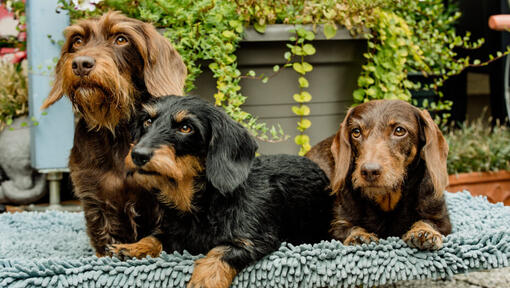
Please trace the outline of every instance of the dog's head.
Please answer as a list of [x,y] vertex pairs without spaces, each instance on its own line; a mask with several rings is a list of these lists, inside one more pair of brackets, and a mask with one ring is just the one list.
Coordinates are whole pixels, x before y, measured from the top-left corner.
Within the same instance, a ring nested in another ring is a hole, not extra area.
[[156,99],[144,105],[135,122],[134,132],[135,143],[127,157],[125,163],[133,180],[146,189],[158,191],[159,200],[183,211],[191,211],[193,194],[204,185],[211,185],[224,195],[232,192],[247,179],[258,146],[247,130],[227,116],[223,111],[199,98],[190,96],[185,97],[169,96]]
[[411,164],[421,160],[425,161],[426,173],[417,177],[429,177],[433,187],[435,195],[441,195],[447,184],[448,180],[446,165],[448,146],[441,132],[426,110],[422,111],[404,101],[396,100],[379,100],[365,103],[349,110],[334,139],[331,150],[335,160],[335,170],[333,174],[332,185],[333,191],[338,192],[345,188],[346,182],[350,181],[354,190],[359,191],[369,198],[375,201],[383,211],[392,211],[402,196],[402,190],[407,175],[413,173]]
[[85,119],[90,129],[106,128],[112,131],[121,120],[130,118],[135,104],[147,93],[155,97],[171,94],[182,95],[186,72],[186,68],[180,56],[168,41],[156,31],[152,25],[126,17],[117,12],[109,12],[101,17],[82,20],[65,29],[66,41],[62,48],[60,58],[56,66],[54,84],[50,94],[41,107],[45,109],[61,98],[64,94],[69,97],[75,109],[79,111]]

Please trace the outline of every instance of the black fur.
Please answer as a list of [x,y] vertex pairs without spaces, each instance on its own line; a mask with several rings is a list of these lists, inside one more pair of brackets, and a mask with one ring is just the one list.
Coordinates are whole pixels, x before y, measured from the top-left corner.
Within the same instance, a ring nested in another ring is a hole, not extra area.
[[[135,133],[138,138],[133,150],[150,149],[166,146],[174,147],[176,157],[191,155],[197,158],[205,167],[202,173],[195,177],[195,188],[192,201],[194,209],[190,212],[178,210],[170,205],[165,207],[163,224],[155,235],[163,244],[163,249],[168,252],[186,250],[193,254],[206,253],[216,246],[225,246],[229,248],[222,259],[238,271],[278,248],[283,241],[295,244],[312,243],[329,238],[328,231],[332,216],[333,197],[330,195],[329,180],[319,166],[304,157],[281,155],[255,157],[257,145],[252,136],[242,126],[231,119],[220,109],[196,97],[183,97],[169,96],[155,100],[151,108],[157,111],[157,115],[150,115],[145,111],[138,117]],[[177,130],[185,124],[192,127],[193,133],[184,134]],[[188,114],[181,122],[176,121],[176,115],[184,110]],[[144,124],[149,117],[153,121],[150,126]],[[167,185],[175,185],[170,179]],[[153,192],[158,193],[157,187]]]

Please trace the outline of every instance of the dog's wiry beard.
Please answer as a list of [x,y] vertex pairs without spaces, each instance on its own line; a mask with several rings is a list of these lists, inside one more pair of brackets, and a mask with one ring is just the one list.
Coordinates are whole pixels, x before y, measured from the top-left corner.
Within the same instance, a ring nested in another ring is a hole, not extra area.
[[65,88],[65,92],[70,98],[74,108],[78,111],[85,120],[90,130],[99,130],[104,127],[115,134],[115,128],[121,121],[130,119],[134,108],[134,99],[138,97],[132,83],[129,79],[129,75],[123,75],[114,70],[107,71],[111,65],[103,63],[103,66],[98,65],[91,75],[81,79],[76,77],[74,83]]
[[360,177],[353,177],[353,188],[361,192],[364,197],[374,201],[381,209],[386,212],[391,211],[395,208],[399,201],[402,195],[402,188],[404,179],[396,173],[392,179],[392,183],[387,182],[382,185],[371,185],[360,181]]
[[88,87],[80,87],[69,93],[70,97],[72,100],[74,108],[82,115],[87,123],[90,130],[98,130],[102,128],[106,128],[115,134],[115,127],[123,120],[129,120],[135,105],[131,100],[133,96],[129,96],[130,92],[126,91],[113,91],[109,92],[101,87]]

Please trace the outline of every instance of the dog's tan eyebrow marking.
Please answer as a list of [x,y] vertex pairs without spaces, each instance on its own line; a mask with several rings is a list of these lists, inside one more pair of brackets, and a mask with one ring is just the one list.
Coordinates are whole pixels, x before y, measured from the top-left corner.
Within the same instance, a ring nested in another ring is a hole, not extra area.
[[189,115],[188,111],[186,110],[182,110],[178,112],[175,115],[174,120],[177,122],[181,122],[185,117]]
[[156,107],[155,107],[147,104],[143,104],[142,106],[144,111],[146,111],[149,115],[149,116],[153,118],[157,116],[157,111]]
[[131,35],[136,34],[137,31],[136,30],[130,23],[116,23],[110,28],[109,33],[114,35],[118,34],[122,34]]
[[78,25],[72,25],[74,26],[70,26],[65,29],[65,34],[67,37],[71,37],[77,35],[79,35],[84,36],[86,33],[85,29],[82,26]]

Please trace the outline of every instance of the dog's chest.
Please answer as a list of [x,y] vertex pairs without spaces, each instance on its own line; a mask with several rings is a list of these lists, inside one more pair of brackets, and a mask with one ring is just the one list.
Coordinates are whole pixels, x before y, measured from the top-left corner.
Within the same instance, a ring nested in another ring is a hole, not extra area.
[[[361,226],[366,228],[368,231],[373,232],[382,237],[396,236],[399,237],[409,230],[418,217],[416,212],[405,205],[397,207],[395,210],[388,212],[381,211],[375,207],[371,209],[366,210],[367,214],[362,221],[364,222]],[[399,204],[405,204],[404,202]]]
[[193,254],[204,254],[211,249],[227,240],[232,233],[230,230],[231,225],[228,220],[220,215],[213,215],[210,213],[199,213],[195,214],[189,213],[185,215],[177,215],[182,212],[172,212],[166,215],[162,230],[164,234],[163,248],[168,252],[178,251],[181,252],[185,250]]

